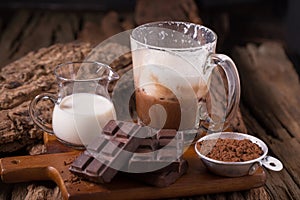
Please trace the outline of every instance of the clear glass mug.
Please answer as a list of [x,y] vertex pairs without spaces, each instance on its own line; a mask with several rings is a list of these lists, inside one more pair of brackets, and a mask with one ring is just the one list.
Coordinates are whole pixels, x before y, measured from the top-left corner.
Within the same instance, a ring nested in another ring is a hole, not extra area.
[[[202,127],[211,131],[221,131],[233,117],[238,107],[240,98],[240,82],[238,72],[234,63],[228,56],[215,53],[217,41],[217,35],[210,29],[201,25],[185,22],[165,21],[163,22],[155,22],[142,25],[133,30],[130,37],[132,54],[137,116],[139,123],[145,124],[157,128],[174,128],[178,130],[198,130]],[[224,108],[221,112],[218,106],[213,107],[220,101],[217,97],[213,103],[211,99],[214,95],[210,89],[212,84],[211,79],[211,75],[216,66],[221,66],[227,79],[227,85],[223,85],[223,96],[226,100],[226,104]],[[219,116],[214,118],[209,111],[218,110]],[[210,98],[206,99],[209,93]]]
[[[71,62],[58,65],[54,71],[58,85],[58,95],[46,93],[38,95],[32,100],[29,108],[29,112],[32,119],[39,127],[50,134],[54,134],[60,142],[74,148],[83,148],[96,137],[96,135],[101,133],[102,128],[110,119],[116,119],[116,113],[107,89],[109,82],[119,78],[118,74],[112,71],[112,70],[108,65],[97,62]],[[37,108],[38,104],[42,100],[51,100],[54,105],[54,109],[52,115],[52,126],[43,122]]]

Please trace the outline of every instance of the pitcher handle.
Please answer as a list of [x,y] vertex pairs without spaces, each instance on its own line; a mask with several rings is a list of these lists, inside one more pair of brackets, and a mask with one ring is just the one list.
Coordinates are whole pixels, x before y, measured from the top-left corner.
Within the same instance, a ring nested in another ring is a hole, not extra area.
[[[228,95],[227,105],[225,114],[225,118],[223,122],[223,126],[225,125],[226,126],[226,122],[228,122],[233,119],[236,113],[239,106],[241,89],[240,88],[240,79],[238,73],[238,71],[234,63],[231,58],[226,55],[222,54],[214,54],[214,53],[210,55],[211,61],[213,63],[220,66],[223,70],[226,76],[227,81],[228,85],[228,92],[227,97]],[[211,130],[214,131],[220,131],[222,130]],[[220,129],[220,126],[216,126],[219,128]],[[222,128],[224,129],[227,127]],[[203,127],[206,128],[208,127]]]
[[31,102],[29,108],[29,113],[31,118],[36,125],[43,130],[49,133],[50,134],[54,134],[54,131],[46,126],[45,127],[45,123],[38,117],[36,110],[36,107],[38,103],[42,100],[51,100],[51,101],[55,106],[56,100],[56,99],[55,95],[49,93],[45,93],[43,94],[37,95]]

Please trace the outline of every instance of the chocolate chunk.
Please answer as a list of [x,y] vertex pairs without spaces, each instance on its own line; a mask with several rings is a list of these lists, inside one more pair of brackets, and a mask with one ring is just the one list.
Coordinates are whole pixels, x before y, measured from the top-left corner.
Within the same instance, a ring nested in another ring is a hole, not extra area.
[[157,159],[163,161],[174,161],[172,160],[176,159],[177,153],[177,149],[175,148],[166,148],[162,149],[159,149],[161,150],[157,152]]
[[100,160],[94,159],[93,159],[91,163],[87,166],[86,171],[86,172],[91,174],[97,176],[101,169],[102,168],[103,168],[106,166],[99,161]]
[[176,130],[172,129],[163,129],[161,130],[157,133],[158,145],[161,147],[168,145],[169,142],[175,137],[177,133]]
[[118,133],[121,132],[126,133],[124,134],[129,135],[135,131],[139,126],[136,124],[128,122],[123,122],[123,124],[118,132]]
[[172,184],[183,175],[187,172],[188,168],[188,163],[187,161],[182,159],[179,163],[177,168],[174,168],[174,166],[170,165],[167,166],[162,169],[153,172],[134,174],[130,174],[130,176],[143,182],[157,187],[166,187]]
[[175,129],[161,129],[157,134],[157,139],[173,139],[176,135],[177,133]]
[[146,138],[155,136],[155,132],[156,133],[154,129],[151,128],[146,126],[142,126],[141,128],[140,126],[138,137],[143,138],[143,139]]
[[93,141],[93,142],[88,145],[87,149],[92,151],[99,152],[102,148],[103,150],[103,148],[108,141],[102,136],[99,137],[94,140]]
[[[128,169],[136,173],[132,173],[132,176],[152,185],[160,187],[165,187],[175,182],[181,175],[185,173],[188,167],[187,162],[181,158],[183,151],[183,145],[184,141],[182,135],[177,133],[175,130],[161,130],[155,135],[152,134],[158,132],[151,128],[140,126],[135,123],[115,121],[111,120],[104,128],[102,133],[92,143],[87,146],[87,150],[82,153],[73,163],[70,167],[70,171],[93,182],[102,183],[110,182],[121,168]],[[142,172],[149,171],[145,173],[137,173]]]
[[[162,137],[162,135],[150,138],[143,139],[139,147],[136,152],[132,157],[129,162],[128,169],[131,171],[137,171],[135,172],[144,171],[151,171],[165,167],[169,165],[173,166],[173,168],[178,168],[178,166],[181,161],[181,157],[183,153],[183,138],[178,135],[174,135],[174,131],[170,137],[170,132]],[[161,140],[166,140],[168,145],[161,148],[161,146],[157,145]]]
[[[144,139],[139,147],[136,152],[130,160],[128,168],[134,171],[134,170],[138,171],[141,170],[146,171],[150,171],[145,173],[135,173],[130,175],[130,176],[148,184],[158,187],[166,187],[172,184],[183,175],[187,171],[188,167],[188,162],[182,159],[183,149],[184,140],[183,133],[178,133],[174,130],[160,130],[156,136]],[[163,143],[166,145],[161,145]],[[154,171],[153,169],[158,169]]]
[[[122,148],[122,143],[119,142],[115,142],[109,141],[106,146],[105,145],[101,151],[101,153],[106,155],[109,156],[114,156],[118,151],[121,146]],[[97,152],[99,152],[98,150]]]
[[[158,131],[156,135],[153,136],[154,129],[148,130],[146,129],[146,130],[143,136],[145,136],[140,145],[140,148],[148,148],[153,150],[153,151],[158,149],[167,145],[169,146],[175,144],[169,144],[170,142],[174,142],[174,140],[172,139],[178,140],[174,143],[176,143],[180,140],[182,141],[180,146],[179,147],[181,148],[183,144],[183,140],[182,133],[179,133],[177,134],[176,130],[170,129],[162,129]],[[153,137],[146,137],[148,136],[152,136]],[[148,127],[144,127],[142,128],[147,128]]]
[[[70,171],[77,175],[78,175],[91,181],[99,183],[110,182],[112,178],[116,175],[117,171],[111,168],[109,168],[107,164],[109,163],[108,161],[104,161],[103,163],[99,160],[95,158],[91,155],[85,151],[84,153],[80,155],[70,167]],[[77,162],[78,166],[77,167],[74,163]],[[86,158],[84,159],[81,158]],[[87,162],[84,161],[89,161]]]
[[149,149],[153,151],[157,149],[158,145],[158,141],[157,139],[153,137],[148,137],[150,138],[146,138],[141,141],[139,148]]
[[72,167],[75,169],[80,170],[82,170],[92,161],[92,157],[89,155],[85,153],[81,154],[72,164]]
[[177,157],[177,151],[176,149],[168,151],[162,150],[152,152],[148,152],[142,151],[139,149],[136,151],[140,153],[135,153],[132,157],[129,162],[128,168],[130,171],[141,172],[148,172],[159,169],[163,168],[170,165],[171,166],[175,169],[178,168],[178,164],[180,163],[181,159]]
[[[111,120],[105,130],[110,137],[108,137],[104,134],[99,135],[92,143],[87,146],[87,150],[78,157],[70,167],[70,171],[91,181],[97,182],[101,183],[110,182],[117,173],[120,168],[128,166],[128,162],[132,155],[133,154],[129,152],[134,152],[138,147],[142,138],[135,137],[139,135],[139,129],[140,127],[136,125],[132,126],[127,125],[121,122],[115,122],[114,124]],[[118,131],[122,130],[123,125],[125,130],[131,133],[131,135],[127,134],[125,141],[124,136],[117,133],[113,134],[118,126]]]
[[110,120],[104,127],[103,129],[103,133],[107,135],[113,136],[119,129],[119,127],[121,124],[121,122],[118,122],[114,120]]
[[153,152],[153,150],[147,147],[139,146],[139,148],[134,152],[137,153],[146,153]]

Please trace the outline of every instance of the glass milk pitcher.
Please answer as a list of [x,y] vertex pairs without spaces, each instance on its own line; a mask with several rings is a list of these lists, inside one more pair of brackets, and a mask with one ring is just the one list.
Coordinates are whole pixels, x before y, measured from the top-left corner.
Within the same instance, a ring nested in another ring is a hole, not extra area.
[[[107,65],[97,62],[69,62],[57,66],[54,72],[58,83],[58,91],[57,95],[51,94],[41,94],[35,97],[32,101],[29,109],[31,117],[35,123],[38,126],[45,131],[56,136],[59,141],[69,146],[76,148],[83,148],[88,144],[99,134],[101,134],[102,127],[111,119],[116,119],[116,113],[107,89],[109,82],[119,78],[118,74],[112,71],[112,69]],[[42,100],[51,100],[55,106],[52,115],[52,129],[49,124],[45,124],[40,118],[40,114],[37,109],[37,105]]]

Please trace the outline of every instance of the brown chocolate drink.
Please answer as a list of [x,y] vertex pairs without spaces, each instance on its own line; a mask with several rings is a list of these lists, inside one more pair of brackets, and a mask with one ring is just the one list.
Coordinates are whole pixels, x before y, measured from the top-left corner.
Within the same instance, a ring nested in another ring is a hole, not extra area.
[[[150,125],[151,123],[151,119],[149,114],[150,110],[150,108],[154,105],[160,105],[165,109],[166,115],[166,119],[164,124],[163,127],[153,127],[155,128],[174,129],[178,130],[181,118],[181,114],[180,105],[176,97],[172,98],[158,97],[152,96],[146,93],[146,91],[142,89],[138,89],[136,92],[136,107],[138,116],[141,121],[146,125]],[[158,120],[165,117],[163,113],[159,112],[153,116],[152,120]],[[154,124],[159,124],[163,123],[163,121],[160,123],[156,123]]]
[[[204,76],[204,72],[199,67],[198,62],[193,65],[194,60],[190,60],[184,55],[181,56],[167,52],[150,49],[140,49],[133,52],[133,70],[136,101],[136,109],[139,122],[148,126],[159,129],[163,128],[167,129],[186,130],[191,130],[199,127],[199,101],[205,97],[208,91],[207,86],[207,77]],[[201,52],[201,56],[206,56],[205,52]]]
[[[178,99],[173,92],[169,90],[169,89],[158,84],[152,84],[154,85],[145,86],[142,88],[138,88],[135,93],[136,97],[136,108],[138,117],[141,122],[146,125],[150,126],[154,128],[173,129],[179,130],[180,129],[190,129],[194,128],[196,121],[197,116],[197,111],[194,106],[189,106],[194,102],[199,100],[185,98],[187,99],[181,100],[185,105],[181,105]],[[153,91],[153,87],[155,87],[155,95],[150,92]]]

